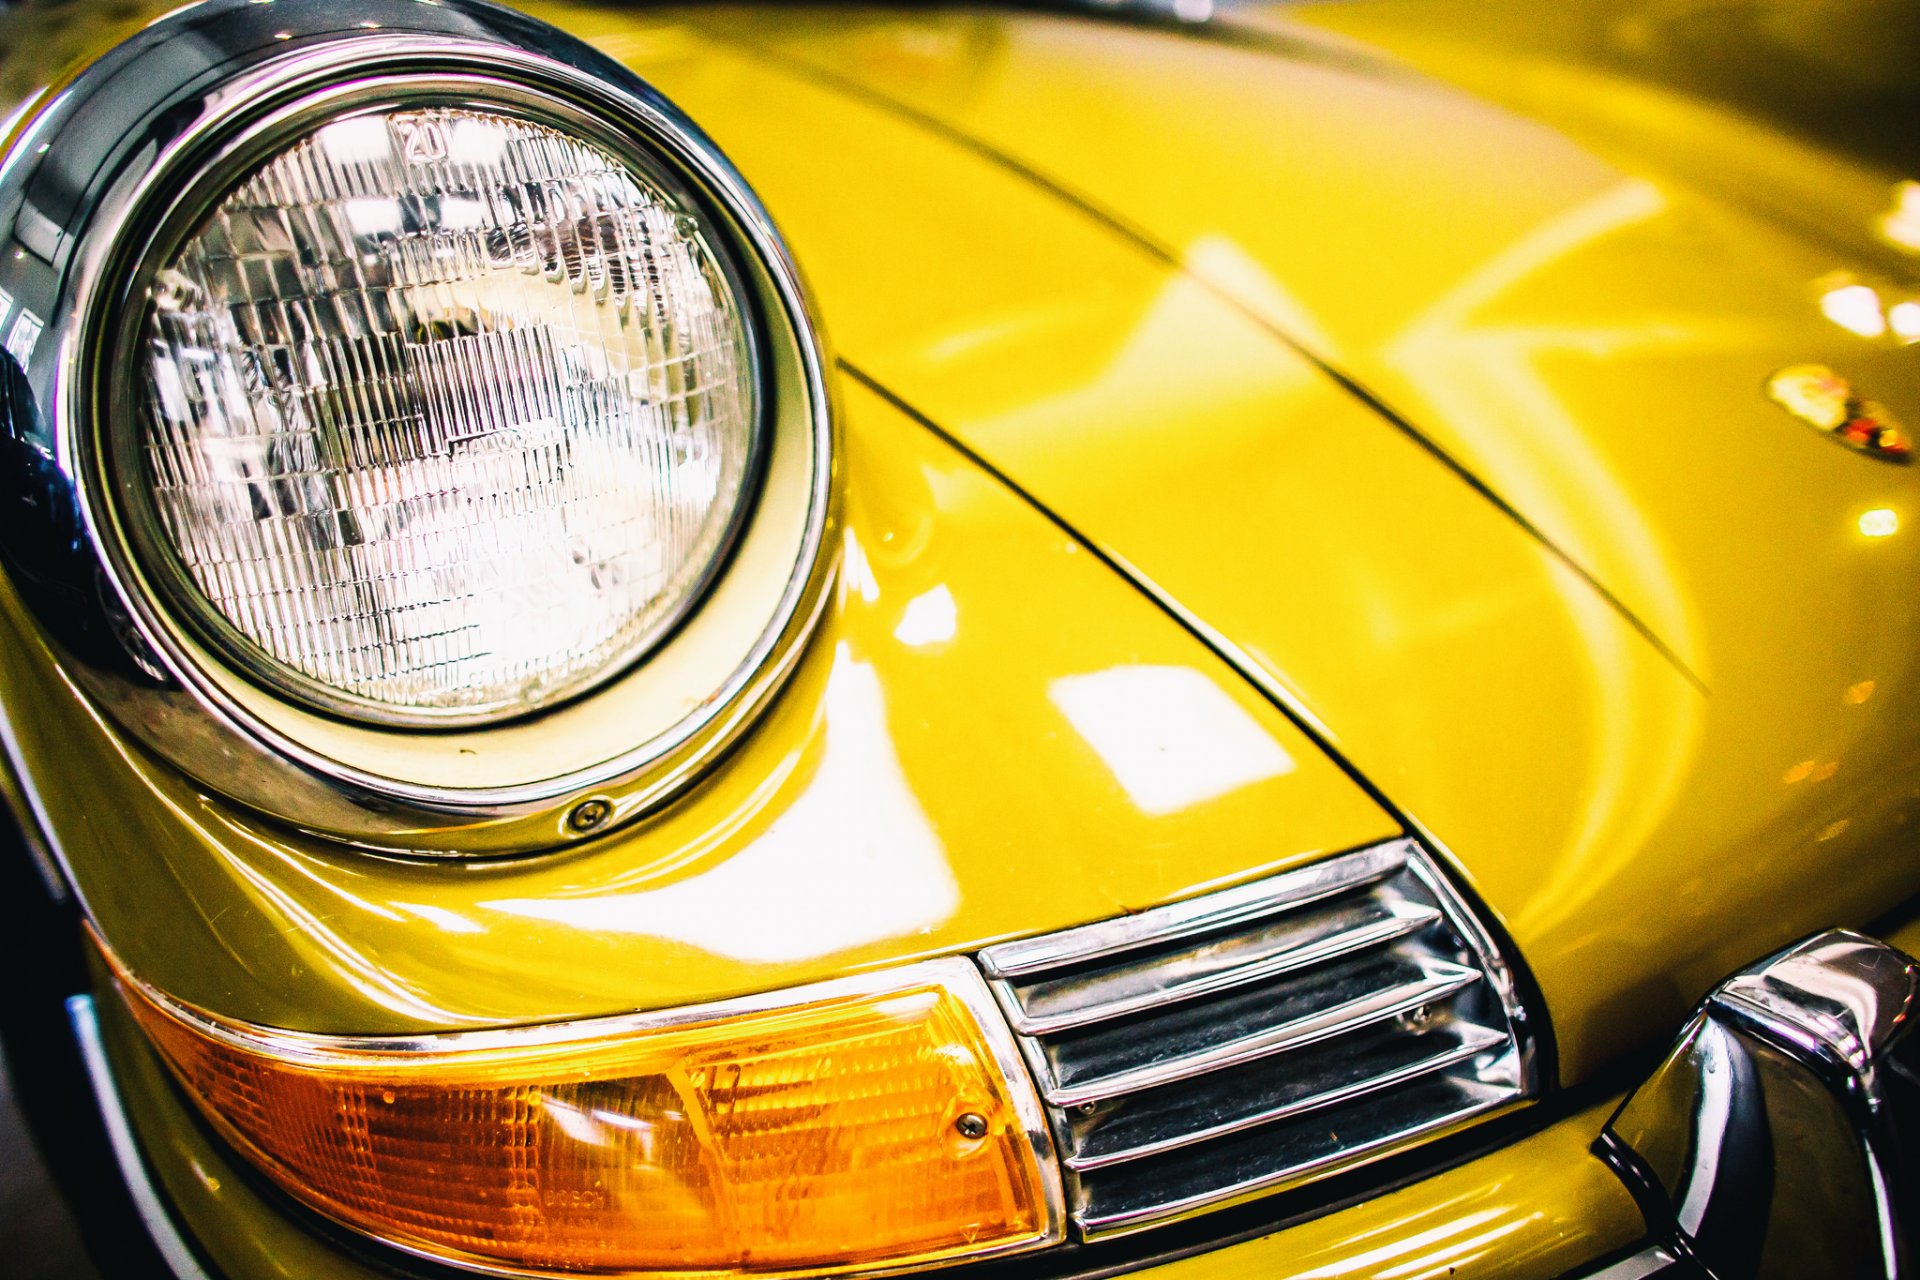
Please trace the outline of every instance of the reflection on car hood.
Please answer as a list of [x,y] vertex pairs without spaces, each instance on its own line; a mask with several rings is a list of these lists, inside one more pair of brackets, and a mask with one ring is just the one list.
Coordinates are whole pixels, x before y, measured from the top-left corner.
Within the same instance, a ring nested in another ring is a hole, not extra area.
[[[1766,398],[1768,376],[1786,364],[1828,364],[1894,413],[1920,421],[1920,371],[1890,331],[1834,322],[1829,294],[1864,283],[1891,307],[1905,256],[1883,236],[1898,177],[1845,161],[1713,105],[1573,67],[1521,67],[1569,100],[1609,103],[1610,128],[1495,104],[1378,52],[1396,10],[1372,5],[1376,27],[1357,40],[1275,18],[1209,35],[1033,14],[692,13],[685,21],[750,66],[626,50],[731,151],[789,232],[846,362],[977,451],[1194,621],[1457,857],[1528,955],[1561,1023],[1588,1018],[1567,1065],[1625,1042],[1653,1011],[1676,1013],[1720,972],[1820,924],[1859,921],[1917,887],[1899,844],[1915,750],[1913,538],[1866,533],[1920,517],[1913,472],[1840,447]],[[1793,220],[1728,193],[1726,174],[1792,179]],[[742,82],[806,86],[818,109],[770,120]]]

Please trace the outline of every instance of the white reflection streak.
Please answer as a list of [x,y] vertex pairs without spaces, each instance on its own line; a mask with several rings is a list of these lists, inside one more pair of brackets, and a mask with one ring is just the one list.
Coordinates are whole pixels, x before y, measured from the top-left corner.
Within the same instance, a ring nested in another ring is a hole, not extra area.
[[1049,697],[1111,772],[1141,812],[1154,816],[1170,814],[1252,784],[1293,772],[1296,762],[1227,692],[1198,672],[1183,666],[1123,666],[1057,679],[1049,687]]
[[1540,1217],[1537,1213],[1501,1225],[1400,1266],[1382,1270],[1376,1273],[1375,1280],[1432,1280],[1457,1274],[1461,1268],[1483,1256],[1502,1239],[1525,1227]]
[[[1476,321],[1477,313],[1545,268],[1610,235],[1659,215],[1666,207],[1665,196],[1649,182],[1634,180],[1619,184],[1545,222],[1479,266],[1404,330],[1385,354],[1426,397],[1443,421],[1506,424],[1525,429],[1505,432],[1501,438],[1539,442],[1531,462],[1547,465],[1506,467],[1489,477],[1515,506],[1549,527],[1571,523],[1560,516],[1572,494],[1609,537],[1609,545],[1632,566],[1626,592],[1638,601],[1654,627],[1684,654],[1692,650],[1690,618],[1660,547],[1627,489],[1598,463],[1583,431],[1538,369],[1542,350],[1609,351],[1638,342],[1670,340],[1667,334],[1645,327],[1546,331],[1492,327]],[[1698,340],[1699,325],[1690,322],[1683,331]],[[1499,449],[1481,449],[1485,458],[1499,457]]]
[[848,529],[845,536],[842,573],[844,583],[858,595],[864,603],[873,604],[879,599],[880,591],[877,580],[862,545],[852,529]]
[[1493,1208],[1466,1215],[1456,1220],[1402,1239],[1397,1239],[1381,1247],[1353,1257],[1344,1258],[1331,1266],[1297,1274],[1292,1280],[1331,1280],[1336,1276],[1347,1276],[1382,1263],[1389,1262],[1441,1242],[1499,1218],[1504,1210]]
[[1182,264],[1188,272],[1221,290],[1236,301],[1253,309],[1258,315],[1322,358],[1336,363],[1344,357],[1341,350],[1310,308],[1235,240],[1222,234],[1198,236],[1182,253]]
[[[1548,527],[1580,523],[1577,502],[1618,558],[1623,580],[1613,584],[1682,656],[1695,651],[1693,618],[1654,531],[1640,513],[1634,496],[1597,458],[1580,423],[1542,372],[1543,357],[1560,352],[1611,353],[1637,346],[1682,342],[1698,351],[1710,340],[1733,347],[1750,340],[1737,326],[1712,326],[1693,316],[1671,326],[1635,323],[1581,328],[1501,327],[1477,320],[1479,312],[1562,258],[1664,212],[1667,201],[1657,186],[1629,179],[1548,220],[1473,271],[1403,332],[1386,353],[1445,421],[1494,425],[1495,443],[1535,442],[1530,464],[1501,468],[1488,477],[1515,506]],[[1594,877],[1594,857],[1635,847],[1682,778],[1699,722],[1696,714],[1666,735],[1666,770],[1596,769],[1570,831],[1567,855],[1535,896],[1546,919],[1528,918],[1529,927],[1548,927],[1583,900],[1578,888]],[[1570,615],[1586,637],[1597,686],[1615,682],[1626,668],[1615,647],[1633,643],[1597,595],[1569,594]],[[1601,699],[1591,735],[1593,760],[1609,764],[1632,759],[1631,743],[1646,740],[1643,723],[1620,698]]]
[[597,1146],[609,1146],[609,1140],[596,1119],[589,1116],[580,1109],[546,1094],[540,1094],[541,1111],[561,1130],[576,1141],[586,1145]]
[[889,737],[881,682],[868,664],[856,661],[842,642],[827,691],[826,742],[818,770],[807,790],[759,839],[706,873],[661,888],[637,893],[571,899],[505,899],[481,904],[492,909],[592,931],[641,934],[679,941],[731,958],[764,963],[795,962],[931,929],[954,912],[960,899],[943,847],[916,798]]
[[432,923],[444,931],[458,933],[479,933],[484,931],[482,926],[448,909],[427,904],[392,902],[392,906]]
[[953,640],[957,629],[957,606],[944,583],[907,602],[893,636],[903,644],[916,647],[933,645]]

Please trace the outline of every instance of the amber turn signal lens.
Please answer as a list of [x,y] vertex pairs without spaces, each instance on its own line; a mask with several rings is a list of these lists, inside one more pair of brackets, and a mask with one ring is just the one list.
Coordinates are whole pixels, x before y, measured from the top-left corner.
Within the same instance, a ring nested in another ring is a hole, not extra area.
[[1043,1244],[1060,1235],[1058,1186],[1038,1105],[1011,1045],[972,966],[953,960],[791,993],[797,1003],[756,1000],[642,1017],[387,1041],[294,1034],[231,1024],[170,1001],[121,972],[127,1004],[187,1092],[221,1134],[289,1194],[336,1221],[421,1256],[527,1274],[820,1274],[928,1264]]

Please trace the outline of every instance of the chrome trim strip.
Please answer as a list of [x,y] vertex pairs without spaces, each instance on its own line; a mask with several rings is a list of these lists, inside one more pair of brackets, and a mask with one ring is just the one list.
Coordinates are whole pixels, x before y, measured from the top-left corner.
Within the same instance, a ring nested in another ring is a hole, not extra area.
[[1429,978],[1377,992],[1207,1050],[1152,1065],[1068,1085],[1059,1085],[1048,1079],[1042,1095],[1055,1106],[1070,1107],[1132,1093],[1263,1058],[1365,1027],[1448,997],[1482,980],[1476,970],[1431,960]]
[[1168,1139],[1094,1157],[1068,1156],[1066,1166],[1076,1172],[1096,1170],[1141,1159],[1342,1103],[1455,1066],[1493,1048],[1509,1045],[1507,1037],[1485,1028],[1473,1027],[1479,1038],[1469,1035],[1461,1045],[1430,1058],[1226,1123],[1189,1131]]
[[1282,875],[1108,921],[1099,922],[1040,937],[998,944],[980,951],[979,958],[991,978],[1016,978],[1038,971],[1101,958],[1255,920],[1387,878],[1404,867],[1413,853],[1412,841],[1398,840],[1310,865]]
[[1655,1245],[1584,1276],[1583,1280],[1646,1280],[1679,1263],[1678,1257],[1665,1247]]
[[1002,1003],[1016,1031],[1025,1034],[1049,1034],[1212,995],[1336,959],[1416,933],[1443,918],[1439,910],[1410,904],[1397,904],[1395,914],[1389,918],[1281,951],[1263,959],[1184,982],[1176,978],[1158,989],[1114,1001],[1093,1004],[1051,1017],[1033,1017],[1019,1004],[1018,993],[996,984],[996,993],[1005,993]]
[[143,1224],[161,1256],[177,1280],[211,1280],[194,1255],[162,1203],[134,1137],[129,1116],[115,1080],[103,1045],[93,996],[84,994],[67,998],[66,1009],[119,1171]]
[[1429,837],[1423,835],[1431,851],[1423,850],[1415,843],[1416,855],[1409,858],[1409,870],[1435,898],[1471,948],[1490,986],[1497,991],[1520,1051],[1521,1089],[1529,1095],[1540,1091],[1539,1034],[1523,999],[1516,974],[1477,911],[1473,909],[1441,865],[1447,853]]
[[1311,1181],[1336,1168],[1344,1169],[1387,1154],[1415,1138],[1426,1140],[1464,1121],[1518,1103],[1519,1099],[1504,1094],[1482,1100],[1362,1144],[1358,1144],[1271,1176],[1252,1179],[1213,1192],[1153,1206],[1143,1210],[1100,1217],[1073,1214],[1073,1222],[1089,1240],[1125,1234],[1210,1209],[1216,1209],[1261,1196],[1281,1186]]

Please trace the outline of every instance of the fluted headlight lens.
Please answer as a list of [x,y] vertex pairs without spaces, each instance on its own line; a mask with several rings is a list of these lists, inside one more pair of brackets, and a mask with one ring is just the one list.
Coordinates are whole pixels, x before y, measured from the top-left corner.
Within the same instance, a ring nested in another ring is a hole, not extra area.
[[634,663],[689,609],[723,557],[748,500],[758,424],[754,339],[724,252],[672,178],[512,106],[402,106],[341,118],[312,129],[247,176],[192,229],[153,278],[134,373],[150,540],[172,561],[178,606],[263,681],[338,713],[399,722],[475,723],[540,708],[590,687]]

